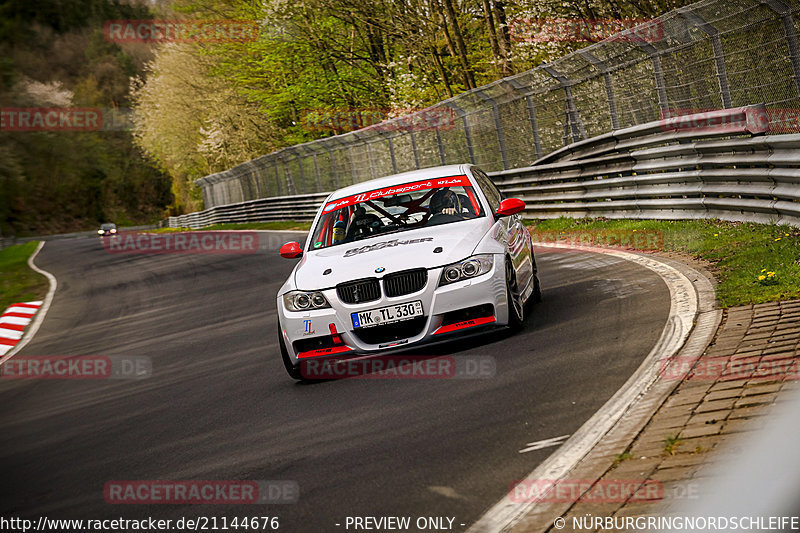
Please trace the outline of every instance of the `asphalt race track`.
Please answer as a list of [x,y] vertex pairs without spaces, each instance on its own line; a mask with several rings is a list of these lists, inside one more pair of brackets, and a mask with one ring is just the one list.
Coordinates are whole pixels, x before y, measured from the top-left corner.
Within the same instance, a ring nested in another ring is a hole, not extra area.
[[[658,339],[669,311],[668,288],[657,275],[637,265],[606,255],[540,249],[537,254],[545,301],[536,307],[523,332],[512,336],[504,332],[419,353],[494,356],[497,375],[486,379],[394,380],[350,379],[298,385],[285,374],[276,343],[275,294],[295,262],[280,258],[274,249],[248,255],[128,255],[107,253],[97,237],[47,242],[36,261],[38,266],[54,274],[60,284],[51,308],[35,339],[18,355],[101,355],[151,358],[152,377],[136,380],[0,380],[0,515],[6,517],[99,518],[279,516],[281,532],[343,532],[346,516],[455,516],[456,531],[462,531],[505,494],[513,480],[523,478],[556,448],[519,453],[527,443],[573,433],[624,383]],[[104,485],[112,480],[293,480],[300,486],[299,502],[285,505],[113,505],[104,501]]]

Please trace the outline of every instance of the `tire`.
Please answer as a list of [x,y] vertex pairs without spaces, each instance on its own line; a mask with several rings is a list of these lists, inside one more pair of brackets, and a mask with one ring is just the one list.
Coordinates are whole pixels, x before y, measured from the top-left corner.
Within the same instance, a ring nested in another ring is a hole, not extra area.
[[515,273],[512,265],[509,259],[506,259],[506,288],[508,303],[508,310],[509,314],[508,327],[514,331],[519,331],[523,326],[525,315],[525,311],[524,306],[521,301],[521,297],[517,283]]
[[528,299],[534,304],[542,302],[542,292],[540,282],[538,277],[538,273],[533,275],[534,284],[533,291]]
[[278,337],[281,354],[284,365],[287,372],[291,378],[300,381],[304,380],[300,370],[299,364],[293,364],[290,358],[280,331],[278,331]]
[[538,269],[533,251],[531,248],[531,255],[533,270],[533,277],[534,285],[533,290],[529,298],[529,302],[533,304],[540,303],[542,300],[542,292],[539,278],[538,277]]

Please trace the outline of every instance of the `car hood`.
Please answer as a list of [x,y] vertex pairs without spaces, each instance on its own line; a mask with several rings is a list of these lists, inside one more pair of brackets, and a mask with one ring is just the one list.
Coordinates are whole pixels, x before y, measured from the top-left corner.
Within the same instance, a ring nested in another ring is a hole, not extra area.
[[[303,290],[332,287],[340,283],[367,277],[380,277],[391,273],[414,268],[434,268],[455,262],[470,256],[489,229],[491,220],[483,217],[478,219],[383,235],[305,253],[294,274],[296,288]],[[434,249],[441,247],[441,252],[434,254]],[[375,273],[380,267],[386,270]]]

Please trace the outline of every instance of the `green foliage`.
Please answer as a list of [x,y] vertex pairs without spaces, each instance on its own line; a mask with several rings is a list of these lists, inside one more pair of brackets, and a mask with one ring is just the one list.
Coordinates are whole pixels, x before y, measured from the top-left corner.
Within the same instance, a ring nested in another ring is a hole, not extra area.
[[35,241],[12,246],[0,250],[0,313],[10,305],[21,302],[41,300],[47,292],[48,283],[45,277],[31,270],[27,265],[27,261],[40,242]]
[[[723,307],[782,300],[800,297],[800,286],[796,282],[800,275],[800,230],[791,227],[763,224],[727,222],[716,220],[677,221],[581,219],[560,219],[532,222],[537,231],[610,230],[622,230],[652,232],[660,232],[663,238],[663,251],[684,253],[711,263],[715,276],[720,282],[717,288],[718,303]],[[760,275],[766,275],[765,280],[759,280]],[[767,276],[767,272],[774,272],[774,276]]]
[[[0,132],[0,233],[18,236],[94,228],[100,222],[125,220],[134,223],[148,223],[163,217],[165,208],[172,201],[169,176],[149,163],[126,131],[64,132]],[[0,30],[0,107],[83,107],[116,108],[129,106],[130,78],[137,75],[148,53],[136,47],[126,50],[104,38],[102,28],[105,20],[127,18],[150,18],[146,6],[103,0],[65,0],[55,3],[11,0],[2,4],[0,12],[15,22],[13,27],[3,23]]]

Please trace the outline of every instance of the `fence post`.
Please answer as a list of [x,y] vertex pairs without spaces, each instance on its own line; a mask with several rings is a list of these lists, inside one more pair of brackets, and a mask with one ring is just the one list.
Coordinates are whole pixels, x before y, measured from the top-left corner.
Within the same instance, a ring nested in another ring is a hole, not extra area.
[[566,116],[567,120],[566,127],[568,129],[569,137],[575,142],[586,138],[586,134],[576,107],[574,102],[574,98],[571,89],[571,84],[570,80],[556,70],[551,66],[547,65],[543,65],[541,69],[559,82],[560,86],[565,91],[566,107]]
[[534,148],[537,160],[542,157],[542,150],[540,137],[537,124],[535,106],[532,97],[532,91],[528,88],[521,84],[513,78],[503,80],[510,84],[514,89],[523,93],[525,99],[534,142]]
[[354,184],[358,183],[353,154],[353,146],[351,143],[348,147],[348,153],[349,157],[352,176],[352,183]]
[[415,168],[418,169],[420,168],[420,163],[418,150],[417,146],[415,133],[412,128],[409,133],[410,133],[413,154],[414,156]]
[[281,160],[283,164],[285,177],[286,177],[287,189],[287,195],[296,195],[297,191],[292,177],[290,168],[286,157],[282,157]]
[[448,105],[455,110],[462,122],[464,128],[465,134],[465,139],[467,146],[470,162],[472,165],[476,164],[471,134],[466,112],[459,106],[452,102]]
[[313,159],[315,171],[316,179],[316,183],[317,187],[315,192],[322,192],[322,189],[320,173],[317,157],[317,153],[315,150],[313,153]]
[[588,51],[582,49],[577,52],[580,55],[600,72],[604,80],[610,116],[612,130],[616,130],[620,128],[612,79],[605,63]]
[[276,188],[279,197],[283,191],[281,186],[280,173],[278,165],[278,160],[277,156],[273,156],[273,164],[275,172]]
[[483,92],[480,88],[473,89],[473,90],[477,96],[486,101],[491,105],[493,114],[502,161],[503,169],[505,170],[509,168],[506,146],[504,133],[500,117],[498,106],[495,100]]
[[446,165],[446,161],[443,143],[440,131],[438,125],[435,127],[437,142],[440,159],[440,165]]
[[722,102],[724,108],[732,108],[729,84],[727,75],[721,38],[717,29],[711,24],[707,22],[701,17],[693,12],[689,9],[679,9],[678,12],[688,23],[698,28],[711,39],[713,53]]
[[335,158],[333,147],[329,146],[327,148],[329,155],[333,177],[334,189],[339,189],[339,182],[338,171],[336,161],[336,156]]
[[631,40],[634,44],[646,52],[650,56],[654,71],[654,75],[659,102],[659,106],[662,112],[662,113],[668,109],[668,99],[665,87],[665,83],[663,75],[663,70],[658,52],[656,48],[650,44],[642,41],[640,38],[634,37]]
[[393,143],[393,136],[387,133],[386,138],[388,144],[390,155],[392,167],[393,174],[399,173],[398,171]]
[[786,3],[781,0],[761,0],[762,3],[781,16],[790,57],[796,89],[800,98],[800,46],[798,46],[798,41],[790,8]]

